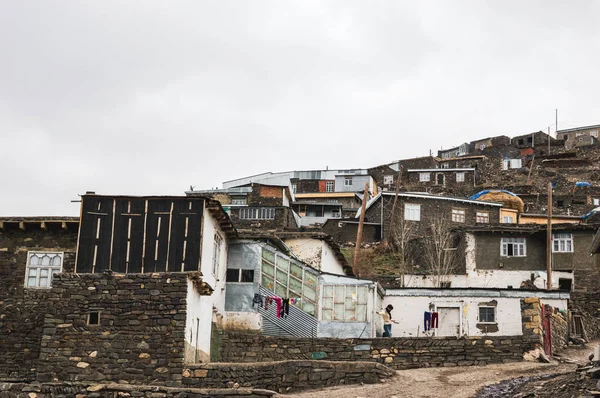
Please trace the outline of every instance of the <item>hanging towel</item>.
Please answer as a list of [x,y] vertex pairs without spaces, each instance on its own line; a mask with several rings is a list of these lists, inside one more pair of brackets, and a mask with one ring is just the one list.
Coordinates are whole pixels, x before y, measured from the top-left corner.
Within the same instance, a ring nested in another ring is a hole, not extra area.
[[273,298],[271,297],[266,297],[265,300],[265,304],[264,309],[267,310],[268,310],[268,306],[272,304],[273,302]]
[[424,331],[429,331],[431,328],[431,313],[427,311],[425,311],[424,314]]
[[279,318],[281,317],[282,305],[282,298],[276,297],[272,297],[272,300],[275,301],[276,305],[276,317]]
[[438,328],[438,312],[433,312],[431,316],[431,328]]
[[280,317],[287,317],[289,313],[289,303],[290,299],[287,298],[282,300],[282,306],[281,310]]

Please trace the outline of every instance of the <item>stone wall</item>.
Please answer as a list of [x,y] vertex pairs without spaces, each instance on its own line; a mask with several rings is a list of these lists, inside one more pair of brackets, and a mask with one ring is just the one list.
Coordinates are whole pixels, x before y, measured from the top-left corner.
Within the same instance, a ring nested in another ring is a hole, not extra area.
[[74,223],[67,226],[48,224],[45,231],[39,221],[36,228],[28,223],[23,231],[17,227],[10,229],[5,225],[0,234],[0,379],[21,380],[31,380],[35,378],[36,362],[39,356],[45,314],[49,307],[47,299],[50,289],[24,288],[28,251],[46,251],[63,252],[63,271],[73,272],[77,237],[77,225]]
[[343,362],[296,360],[277,362],[239,364],[231,363],[221,364],[217,363],[198,365],[188,369],[184,370],[182,384],[186,386],[205,388],[226,388],[236,384],[242,387],[262,388],[282,392],[290,392],[338,385],[366,383],[371,384],[377,383],[382,379],[396,376],[396,372],[381,364],[370,362]]
[[[67,274],[56,276],[54,285],[47,297],[49,308],[45,318],[39,363],[38,382],[83,380],[100,382],[125,380],[133,384],[150,383],[171,386],[180,384],[184,355],[184,334],[185,330],[187,283],[188,273],[125,274]],[[99,325],[92,325],[89,319],[99,312]]]
[[29,384],[23,383],[0,383],[0,395],[4,398],[13,398],[32,397],[39,398],[72,397],[106,398],[123,397],[163,398],[176,397],[207,397],[236,398],[242,396],[246,398],[256,398],[273,397],[279,395],[274,391],[252,388],[207,389],[191,388],[184,388],[142,385],[112,384],[66,383]]
[[570,307],[574,315],[579,315],[583,317],[585,332],[587,339],[591,340],[600,338],[600,294],[593,292],[571,292],[571,298]]
[[555,308],[550,318],[551,324],[552,353],[556,353],[565,348],[566,348],[569,340],[569,331],[567,317],[557,310]]
[[539,341],[539,334],[536,340],[528,336],[490,337],[478,338],[474,337],[458,339],[451,337],[352,339],[275,337],[224,331],[221,337],[220,361],[234,363],[267,362],[294,359],[324,359],[330,361],[368,361],[384,364],[394,369],[405,369],[425,367],[481,365],[522,360],[523,352],[533,349]]

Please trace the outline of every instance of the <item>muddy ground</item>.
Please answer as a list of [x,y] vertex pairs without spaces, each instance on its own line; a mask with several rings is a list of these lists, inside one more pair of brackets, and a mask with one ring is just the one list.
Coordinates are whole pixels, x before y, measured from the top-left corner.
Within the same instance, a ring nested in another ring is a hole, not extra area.
[[[560,378],[543,379],[535,381],[535,377],[548,377],[559,374],[566,378],[574,376],[577,365],[587,362],[588,356],[593,350],[593,344],[583,348],[571,348],[561,353],[562,362],[555,361],[551,363],[523,362],[483,366],[432,368],[397,371],[399,376],[386,380],[383,384],[357,386],[335,387],[294,394],[288,394],[284,396],[304,398],[357,398],[361,397],[370,398],[388,397],[409,398],[447,398],[451,397],[460,398],[485,397],[494,398],[514,397],[518,394],[527,394],[546,390],[545,385],[554,391],[549,395],[520,395],[520,397],[551,397],[555,398],[572,397],[580,397],[578,387],[572,388],[578,395],[567,395],[573,393],[565,387],[561,390],[562,383]],[[504,385],[497,386],[495,390],[480,391],[483,387],[503,381],[517,379],[525,376],[530,383],[526,383],[522,386],[514,382],[510,390]],[[566,395],[557,395],[563,390]]]

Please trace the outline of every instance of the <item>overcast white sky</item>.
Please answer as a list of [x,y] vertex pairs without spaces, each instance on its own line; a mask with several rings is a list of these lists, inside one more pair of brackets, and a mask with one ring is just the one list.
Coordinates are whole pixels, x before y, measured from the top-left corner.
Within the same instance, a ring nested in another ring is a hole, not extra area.
[[226,180],[267,171],[304,169],[369,167],[403,158],[429,155],[429,151],[484,137],[503,134],[513,136],[546,129],[554,123],[554,109],[559,108],[559,128],[600,123],[600,30],[598,1],[348,1],[150,1],[31,1],[2,1],[0,7],[0,161],[0,215],[77,215],[78,205],[69,202],[88,189],[105,194],[181,194],[192,185],[201,190],[217,186]]

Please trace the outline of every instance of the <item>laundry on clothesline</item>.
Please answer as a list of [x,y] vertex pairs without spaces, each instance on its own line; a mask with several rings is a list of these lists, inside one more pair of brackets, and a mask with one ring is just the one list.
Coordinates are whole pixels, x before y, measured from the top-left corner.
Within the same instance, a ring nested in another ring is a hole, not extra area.
[[255,293],[252,302],[252,306],[254,309],[255,303],[258,307],[263,308],[263,302],[264,296],[257,293]]
[[439,320],[438,312],[434,312],[426,311],[424,313],[424,331],[430,331],[431,329],[438,328],[438,318]]

